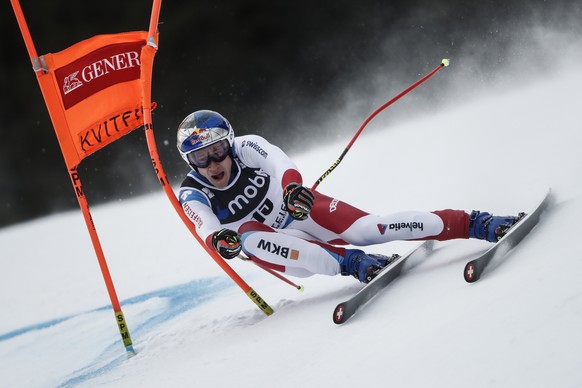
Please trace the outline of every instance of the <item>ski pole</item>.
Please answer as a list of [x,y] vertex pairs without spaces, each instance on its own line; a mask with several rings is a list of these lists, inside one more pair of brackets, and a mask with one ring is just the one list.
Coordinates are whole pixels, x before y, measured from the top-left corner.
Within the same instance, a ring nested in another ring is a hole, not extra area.
[[301,292],[305,291],[304,290],[304,286],[302,285],[298,285],[290,280],[279,273],[267,267],[260,264],[256,261],[242,253],[237,256],[242,260],[245,261],[250,261],[257,266],[286,283],[290,285],[295,288]]
[[286,283],[297,289],[298,291],[303,292],[304,290],[304,286],[302,285],[298,285],[293,282],[287,278],[275,271],[269,268],[259,264],[257,262],[253,261],[253,263],[262,269],[281,280]]
[[315,190],[320,183],[338,166],[368,123],[382,111],[408,93],[437,73],[441,69],[449,65],[449,59],[443,59],[441,63],[433,70],[422,78],[417,81],[406,89],[374,111],[362,124],[340,156],[332,165],[314,184],[311,189]]

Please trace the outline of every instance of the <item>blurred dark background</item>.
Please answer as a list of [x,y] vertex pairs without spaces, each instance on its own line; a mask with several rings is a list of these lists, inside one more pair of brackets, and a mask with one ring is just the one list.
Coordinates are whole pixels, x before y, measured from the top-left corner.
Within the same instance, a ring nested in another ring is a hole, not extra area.
[[[534,24],[556,24],[568,14],[580,13],[580,5],[573,1],[436,1],[420,0],[398,1],[301,1],[232,0],[228,1],[163,1],[160,17],[160,43],[154,66],[153,98],[158,104],[153,120],[157,143],[165,170],[172,184],[178,185],[187,168],[175,150],[175,130],[180,121],[192,111],[205,108],[219,111],[229,119],[237,134],[258,133],[290,152],[315,148],[323,142],[344,140],[346,144],[369,113],[438,65],[442,58],[451,57],[451,70],[444,71],[389,112],[390,119],[405,119],[420,111],[435,109],[444,101],[439,95],[455,75],[454,65],[478,83],[486,83],[496,67],[513,60],[526,42],[516,41],[515,28],[527,29]],[[77,203],[56,138],[11,7],[5,0],[0,6],[0,29],[3,39],[0,48],[1,127],[0,158],[0,227],[77,207]],[[148,29],[151,8],[150,1],[136,0],[90,2],[21,0],[21,4],[39,55],[59,51],[79,41],[98,34]],[[152,169],[143,130],[136,131],[84,160],[78,168],[90,205],[113,201],[161,190]],[[322,171],[328,167],[332,160],[322,163]]]

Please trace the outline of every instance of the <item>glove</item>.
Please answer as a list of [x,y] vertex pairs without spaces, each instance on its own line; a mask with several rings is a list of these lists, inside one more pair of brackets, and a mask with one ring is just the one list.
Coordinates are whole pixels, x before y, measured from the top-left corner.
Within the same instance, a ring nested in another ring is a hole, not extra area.
[[225,228],[221,230],[216,232],[212,236],[212,243],[215,248],[220,255],[225,259],[231,259],[237,256],[240,252],[242,248],[242,243],[240,237],[237,232]]
[[313,193],[307,188],[296,183],[292,183],[287,185],[284,191],[283,199],[287,210],[292,217],[297,220],[305,220],[312,208],[315,200]]

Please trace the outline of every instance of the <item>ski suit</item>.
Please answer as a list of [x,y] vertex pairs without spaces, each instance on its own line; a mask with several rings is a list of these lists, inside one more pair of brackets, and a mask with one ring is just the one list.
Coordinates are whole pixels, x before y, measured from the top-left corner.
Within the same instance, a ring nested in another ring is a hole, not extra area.
[[315,274],[336,275],[341,272],[340,265],[346,249],[337,245],[364,246],[398,240],[445,240],[457,238],[469,238],[469,214],[459,210],[446,210],[430,212],[414,211],[405,211],[383,216],[369,214],[338,199],[314,191],[315,201],[307,220],[295,220],[289,215],[283,200],[284,188],[291,183],[303,184],[302,178],[296,166],[281,149],[258,135],[247,135],[234,138],[231,178],[227,187],[221,189],[212,185],[195,170],[190,171],[180,187],[179,198],[185,213],[193,223],[199,235],[212,250],[212,234],[223,228],[235,230],[241,235],[242,251],[260,264],[293,276],[304,277]]

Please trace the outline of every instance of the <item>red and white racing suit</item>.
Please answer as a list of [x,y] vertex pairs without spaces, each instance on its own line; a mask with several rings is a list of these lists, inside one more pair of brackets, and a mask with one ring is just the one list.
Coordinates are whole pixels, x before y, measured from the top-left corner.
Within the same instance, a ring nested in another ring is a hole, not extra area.
[[446,210],[430,212],[407,211],[381,216],[369,214],[338,199],[332,198],[315,191],[315,202],[307,219],[302,221],[291,218],[283,202],[283,189],[290,183],[302,184],[302,178],[296,166],[282,150],[259,136],[249,135],[235,138],[233,148],[233,168],[228,186],[221,189],[210,184],[204,177],[194,170],[189,173],[181,185],[179,196],[184,211],[196,227],[197,232],[210,248],[214,249],[211,242],[213,233],[223,228],[235,230],[241,235],[243,251],[260,264],[294,276],[302,277],[316,274],[335,275],[340,273],[340,262],[345,254],[346,249],[337,245],[364,246],[398,240],[445,240],[469,237],[468,214],[459,210]]

